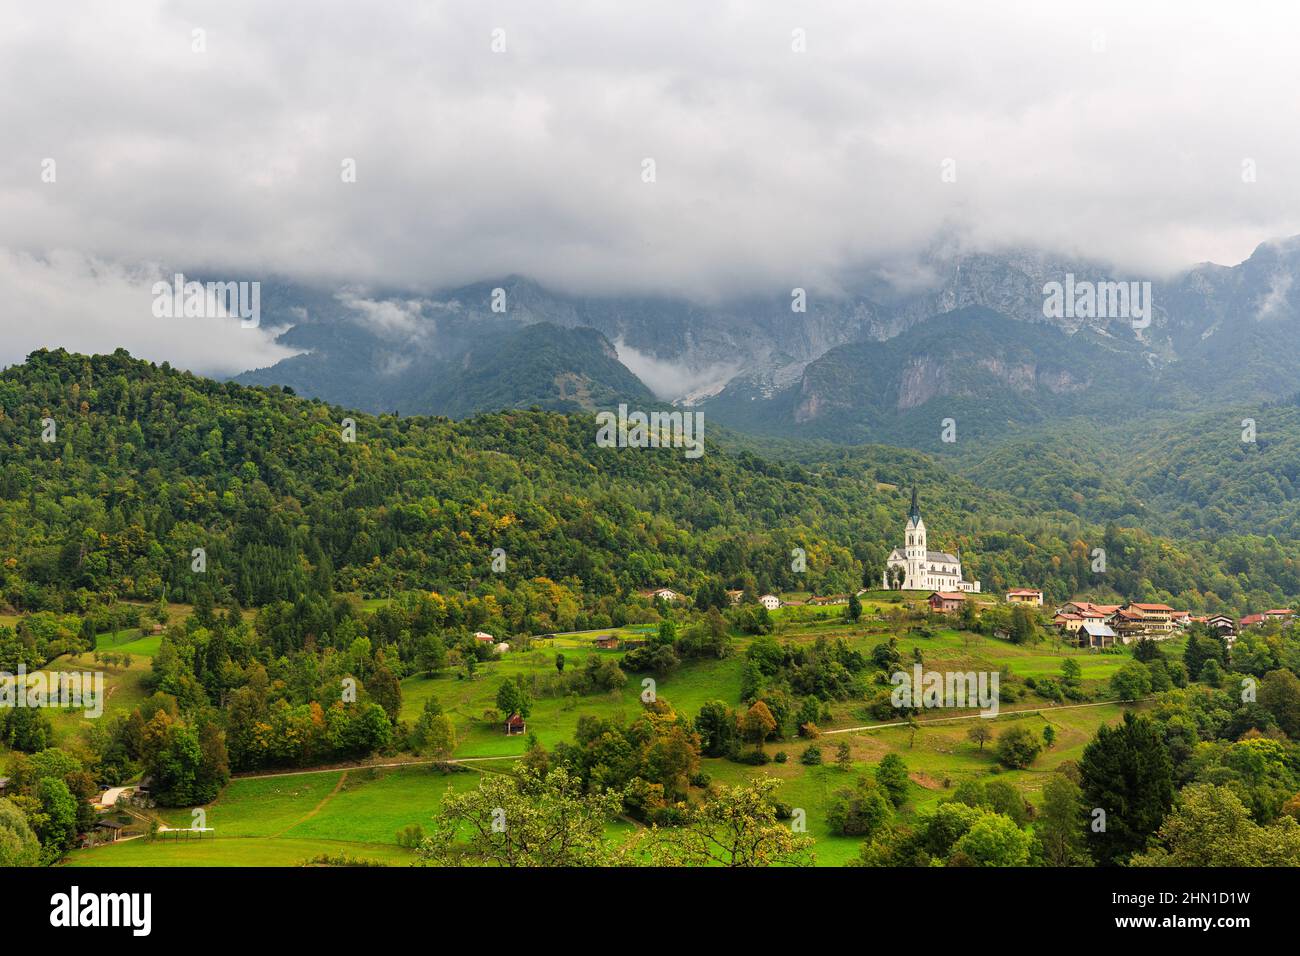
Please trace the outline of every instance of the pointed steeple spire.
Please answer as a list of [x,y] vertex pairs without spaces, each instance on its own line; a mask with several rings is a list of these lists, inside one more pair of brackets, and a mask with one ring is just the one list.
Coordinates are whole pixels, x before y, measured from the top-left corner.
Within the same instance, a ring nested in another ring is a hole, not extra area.
[[913,485],[911,507],[909,513],[909,517],[914,523],[920,520],[920,515],[917,488]]

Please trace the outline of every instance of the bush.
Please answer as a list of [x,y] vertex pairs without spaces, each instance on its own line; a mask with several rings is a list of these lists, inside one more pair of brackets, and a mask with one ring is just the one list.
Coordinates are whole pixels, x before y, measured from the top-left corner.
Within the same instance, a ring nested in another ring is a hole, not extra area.
[[401,830],[397,832],[396,839],[398,845],[407,848],[415,848],[424,840],[424,832],[422,827],[416,823],[405,827]]
[[1025,726],[1014,726],[1001,734],[997,743],[997,758],[1002,765],[1010,769],[1023,769],[1029,766],[1042,750],[1043,746],[1041,738]]
[[774,757],[775,762],[782,765],[788,761],[788,754],[784,751],[778,751]]
[[813,744],[808,746],[803,752],[800,757],[800,762],[805,765],[812,766],[821,765],[823,761],[822,751],[818,745]]
[[649,813],[649,822],[657,826],[664,827],[678,826],[685,822],[686,815],[683,811],[674,806],[657,807]]
[[871,837],[886,825],[892,814],[891,801],[880,786],[868,778],[862,776],[853,789],[844,788],[835,792],[828,807],[827,818],[832,831],[840,835]]
[[321,866],[326,867],[342,867],[381,868],[390,865],[385,862],[378,860],[354,857],[343,854],[332,855],[326,854],[320,854],[314,857],[306,859],[299,865],[305,867]]
[[703,771],[699,771],[691,776],[690,781],[691,786],[703,789],[708,787],[711,782],[711,776],[707,773]]

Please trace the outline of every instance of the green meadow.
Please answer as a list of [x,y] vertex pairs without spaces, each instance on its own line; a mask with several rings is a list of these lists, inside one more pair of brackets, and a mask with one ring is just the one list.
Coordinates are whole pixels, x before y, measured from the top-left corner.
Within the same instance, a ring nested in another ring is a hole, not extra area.
[[[399,768],[353,768],[234,779],[204,812],[213,833],[201,840],[137,839],[72,853],[66,865],[294,866],[323,854],[410,865],[415,854],[397,844],[397,832],[415,823],[427,828],[445,793],[477,786],[484,772],[509,772],[511,760],[476,762],[467,772],[447,773],[422,764]],[[777,798],[802,814],[819,865],[843,865],[857,856],[859,840],[831,834],[826,811],[831,797],[892,752],[900,755],[909,769],[912,790],[901,814],[904,820],[940,802],[963,781],[978,778],[1009,780],[1036,804],[1046,775],[1065,761],[1078,759],[1099,726],[1120,719],[1126,706],[1108,700],[1086,706],[1059,706],[1026,692],[1019,701],[1004,702],[992,725],[996,735],[1014,723],[1027,723],[1038,736],[1049,723],[1057,736],[1028,770],[1008,771],[996,765],[993,743],[981,748],[967,737],[974,710],[923,716],[915,728],[871,717],[860,700],[835,703],[821,739],[768,743],[769,755],[785,752],[787,760],[754,767],[721,759],[702,759],[701,768],[717,784],[738,784],[759,776],[780,780]],[[841,638],[864,653],[895,635],[908,670],[918,654],[924,670],[1003,671],[1017,678],[1058,676],[1066,657],[1079,661],[1085,690],[1104,698],[1109,677],[1131,658],[1128,652],[1102,653],[1073,649],[1050,640],[1026,647],[932,623],[929,636],[899,626],[888,612],[897,602],[867,600],[860,622],[845,623],[842,607],[782,609],[774,614],[777,639],[801,642]],[[557,635],[479,666],[473,679],[450,671],[433,678],[414,676],[403,681],[402,720],[415,721],[429,696],[436,696],[457,729],[456,759],[519,756],[526,738],[506,736],[500,723],[484,721],[502,680],[522,676],[527,683],[556,672],[556,654],[564,654],[565,670],[580,669],[593,654],[620,658],[623,652],[595,648],[596,636],[645,637],[646,626]],[[643,675],[630,674],[624,689],[586,696],[537,697],[527,727],[547,747],[572,739],[581,714],[630,719],[640,712]],[[681,713],[694,714],[706,701],[717,698],[738,707],[744,651],[753,638],[737,636],[734,654],[721,661],[693,661],[656,680],[654,691]],[[142,681],[161,637],[124,632],[110,644],[101,637],[100,650],[132,654],[130,668],[108,667],[108,712],[127,711],[145,699]],[[190,827],[190,808],[151,811],[164,826]],[[79,715],[59,714],[55,722],[62,740],[85,723]],[[798,758],[813,742],[822,749],[825,764],[807,767]],[[850,745],[851,768],[838,767],[834,759],[840,742]],[[93,666],[92,656],[56,661],[54,667]],[[623,820],[610,826],[611,837],[622,835],[634,825]],[[1181,654],[1181,640],[1166,642],[1166,653]]]
[[[204,807],[204,824],[213,830],[201,839],[143,838],[72,852],[65,866],[294,866],[320,854],[375,860],[397,865],[410,865],[415,853],[397,844],[397,833],[410,824],[427,828],[445,793],[478,787],[480,772],[446,773],[424,766],[404,768],[340,770],[232,780],[215,802]],[[164,826],[188,829],[195,820],[191,808],[152,811]]]
[[[621,658],[621,651],[596,649],[592,642],[598,634],[620,633],[624,636],[638,636],[630,631],[605,630],[556,637],[553,641],[536,642],[532,650],[522,653],[507,653],[498,660],[481,665],[472,681],[450,673],[433,678],[417,676],[404,680],[401,719],[415,721],[429,697],[435,695],[455,725],[458,743],[455,757],[522,755],[525,746],[523,737],[506,737],[501,723],[482,720],[485,711],[495,709],[497,690],[503,679],[556,673],[555,655],[564,654],[566,670],[581,668],[589,656],[598,655]],[[572,739],[581,714],[631,718],[640,711],[644,676],[631,674],[625,688],[592,696],[535,698],[527,725],[545,747]],[[687,663],[667,676],[655,678],[655,692],[680,711],[693,714],[705,702],[713,698],[734,702],[739,698],[742,661],[738,655],[725,660]]]

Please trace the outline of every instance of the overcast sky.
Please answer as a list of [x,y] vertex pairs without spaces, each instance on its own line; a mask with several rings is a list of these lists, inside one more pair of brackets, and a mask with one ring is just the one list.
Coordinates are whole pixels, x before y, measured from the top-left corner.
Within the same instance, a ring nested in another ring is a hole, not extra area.
[[[236,280],[271,276],[428,290],[516,272],[568,291],[659,292],[702,298],[797,285],[828,290],[859,264],[907,257],[943,233],[979,249],[1021,244],[1112,261],[1134,270],[1166,271],[1202,260],[1237,263],[1262,239],[1300,233],[1300,11],[1295,3],[761,2],[324,2],[63,2],[0,5],[0,364],[45,344],[98,352],[119,346],[214,374],[273,363],[281,354],[265,330],[152,318],[148,286],[163,267],[186,266]],[[342,164],[355,160],[356,182],[342,182]],[[656,182],[643,182],[644,159],[654,159]],[[41,179],[53,158],[55,182]]]

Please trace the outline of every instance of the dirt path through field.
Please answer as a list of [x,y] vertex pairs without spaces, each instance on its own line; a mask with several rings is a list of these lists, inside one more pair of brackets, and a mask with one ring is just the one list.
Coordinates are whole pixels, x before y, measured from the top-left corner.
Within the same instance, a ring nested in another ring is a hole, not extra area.
[[[1104,701],[1080,704],[1052,706],[1042,706],[1013,710],[1000,710],[997,717],[1019,714],[1040,714],[1045,716],[1057,711],[1096,707],[1118,704],[1128,704],[1154,700],[1155,696],[1126,701]],[[910,725],[905,721],[892,722],[821,731],[822,736],[896,727],[905,727]],[[975,719],[982,717],[980,713],[969,714],[916,721],[918,725],[933,724],[952,721]]]
[[472,765],[479,762],[502,761],[517,761],[522,758],[523,754],[458,758],[443,761],[431,760],[410,760],[345,766],[327,767],[313,769],[255,774],[243,774],[232,776],[230,781],[264,779],[370,769],[389,769],[419,766],[427,766],[442,762],[459,765],[463,764],[475,769]]
[[309,812],[280,831],[272,835],[271,839],[279,838],[293,828],[317,815],[324,807],[342,788],[348,774],[348,770],[343,770],[333,789],[312,808]]

